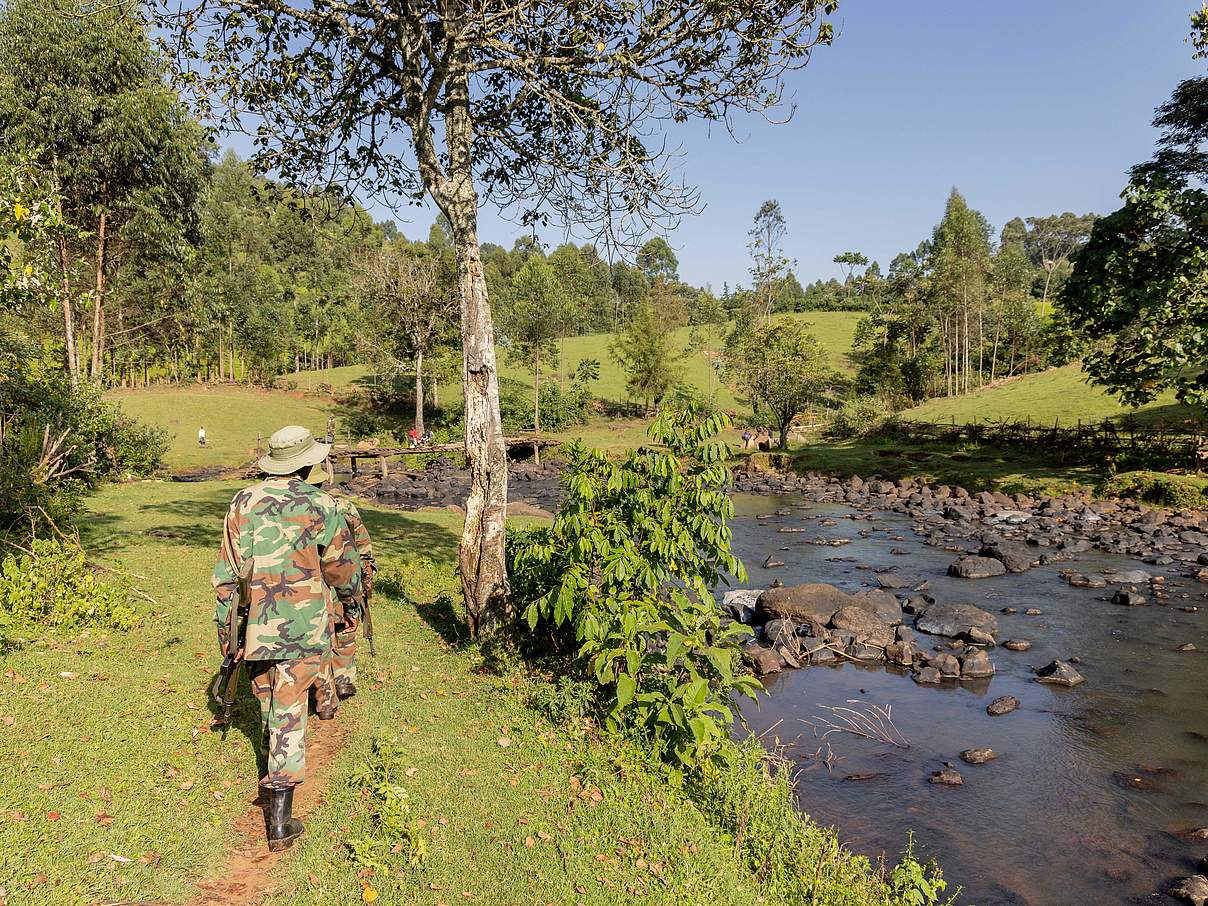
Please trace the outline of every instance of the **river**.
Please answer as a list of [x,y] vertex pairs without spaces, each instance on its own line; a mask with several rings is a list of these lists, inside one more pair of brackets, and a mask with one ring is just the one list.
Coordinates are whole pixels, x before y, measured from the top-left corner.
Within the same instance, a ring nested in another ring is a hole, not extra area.
[[[1192,589],[1199,612],[1184,612],[1175,606],[1123,607],[1107,602],[1112,590],[1072,588],[1052,565],[1020,574],[977,580],[950,578],[944,573],[956,554],[921,543],[908,518],[888,513],[858,514],[844,506],[805,503],[802,498],[737,495],[733,546],[750,571],[749,587],[823,581],[850,592],[877,585],[873,570],[894,567],[904,576],[927,581],[939,602],[971,602],[998,615],[1000,639],[1028,639],[1035,645],[1027,652],[991,649],[996,675],[990,680],[921,687],[906,673],[849,663],[790,670],[766,678],[770,695],[745,710],[750,729],[795,760],[799,808],[821,823],[836,826],[850,849],[894,861],[913,832],[917,854],[938,860],[951,883],[964,889],[959,902],[977,906],[1172,903],[1162,892],[1172,880],[1189,876],[1208,851],[1208,840],[1189,842],[1186,829],[1208,827],[1208,611],[1202,590]],[[835,759],[827,767],[814,755],[821,743],[806,722],[851,699],[892,709],[894,723],[911,744],[899,749],[846,734],[826,738]],[[1031,670],[1056,658],[1073,659],[1088,682],[1071,689],[1037,684]],[[1091,552],[1070,563],[1083,573],[1140,567],[1136,560]],[[962,786],[932,785],[927,777],[950,761],[965,778]],[[1010,694],[1022,702],[1016,712],[992,718],[984,709],[993,698]],[[998,758],[980,766],[960,762],[961,750],[992,747]],[[772,570],[759,566],[770,553],[787,565]],[[850,539],[840,547],[810,543],[817,538]],[[921,646],[939,645],[944,640],[919,634]],[[780,534],[781,527],[807,527],[806,533]],[[758,517],[787,508],[789,516]],[[1198,652],[1175,651],[1190,641]]]

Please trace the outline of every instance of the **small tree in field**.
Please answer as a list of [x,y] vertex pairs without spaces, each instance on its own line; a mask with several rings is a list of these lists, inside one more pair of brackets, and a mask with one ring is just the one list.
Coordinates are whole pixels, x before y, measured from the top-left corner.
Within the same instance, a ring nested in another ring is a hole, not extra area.
[[376,363],[397,374],[413,368],[415,385],[415,430],[424,433],[424,385],[425,359],[436,346],[449,338],[458,303],[454,289],[443,276],[439,257],[429,254],[419,254],[396,243],[371,252],[364,259],[358,287],[370,324],[377,328],[362,332],[360,341]]
[[837,377],[828,363],[825,349],[807,329],[808,324],[791,318],[784,318],[733,337],[725,353],[723,368],[725,374],[737,389],[748,397],[758,415],[767,415],[779,433],[779,446],[786,448],[789,425],[799,413],[820,402]]
[[547,358],[555,358],[558,352],[557,341],[561,335],[565,317],[564,297],[555,272],[545,259],[534,256],[528,259],[512,279],[510,303],[504,317],[507,334],[530,364],[534,375],[534,431],[541,432],[540,411],[541,370],[543,353]]
[[673,387],[678,377],[677,356],[671,345],[673,327],[650,301],[644,301],[632,311],[610,345],[610,355],[627,373],[626,389],[630,399],[641,399],[646,411],[661,401]]
[[504,559],[507,465],[500,416],[494,328],[477,233],[480,196],[526,225],[557,219],[607,246],[650,233],[659,222],[696,207],[697,198],[668,164],[672,147],[660,134],[664,126],[694,118],[727,123],[736,112],[762,112],[781,103],[785,73],[805,66],[815,46],[830,43],[836,0],[712,0],[585,0],[575,3],[384,0],[161,0],[201,103],[255,136],[255,163],[299,183],[329,185],[416,202],[429,197],[449,221],[459,274],[465,404],[465,438],[471,473],[459,565],[471,633],[490,634],[512,618]]

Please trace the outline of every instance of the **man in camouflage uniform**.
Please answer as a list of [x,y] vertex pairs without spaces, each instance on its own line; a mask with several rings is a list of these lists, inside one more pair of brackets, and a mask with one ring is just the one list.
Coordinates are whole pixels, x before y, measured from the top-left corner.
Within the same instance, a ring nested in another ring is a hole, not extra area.
[[238,641],[225,638],[230,607],[238,602],[238,578],[247,558],[253,560],[244,652],[268,737],[267,773],[260,781],[269,798],[265,821],[270,850],[287,849],[304,830],[302,823],[292,817],[293,788],[305,779],[305,735],[310,689],[318,676],[324,655],[332,649],[332,596],[348,611],[355,611],[361,592],[361,563],[350,531],[333,498],[306,482],[312,467],[326,458],[331,445],[316,442],[309,430],[292,425],[275,433],[269,440],[269,451],[258,463],[266,478],[235,495],[226,518],[219,557],[212,580],[217,593],[216,619],[222,650]]
[[[315,689],[316,697],[316,714],[322,719],[332,718],[340,700],[352,697],[356,692],[356,635],[362,615],[358,609],[345,608],[336,597],[330,617],[333,625],[333,646],[325,657]],[[372,590],[372,583],[377,567],[368,530],[358,510],[351,501],[343,497],[337,497],[336,506],[353,538],[361,564],[361,601],[367,602]]]

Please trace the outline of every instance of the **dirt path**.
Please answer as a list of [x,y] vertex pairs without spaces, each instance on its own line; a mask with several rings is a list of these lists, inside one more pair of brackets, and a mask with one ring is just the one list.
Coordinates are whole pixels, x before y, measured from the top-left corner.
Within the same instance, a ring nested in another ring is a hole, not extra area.
[[[199,892],[189,901],[188,906],[256,906],[266,903],[285,888],[276,868],[279,862],[289,857],[290,850],[271,854],[266,846],[263,810],[256,798],[258,790],[248,790],[248,809],[231,825],[234,839],[225,860],[215,877],[198,881]],[[348,716],[337,717],[334,721],[322,722],[311,716],[307,728],[307,781],[295,790],[294,815],[304,820],[325,800],[325,792],[336,755],[343,746],[349,731]]]

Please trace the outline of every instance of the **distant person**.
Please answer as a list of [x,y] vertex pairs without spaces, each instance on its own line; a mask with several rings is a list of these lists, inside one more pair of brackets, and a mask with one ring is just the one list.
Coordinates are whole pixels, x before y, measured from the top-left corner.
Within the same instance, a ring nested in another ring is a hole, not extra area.
[[433,439],[433,433],[429,430],[425,430],[420,439],[421,446],[427,446],[431,444]]
[[744,450],[749,450],[752,445],[752,440],[754,436],[751,430],[748,427],[742,434],[742,446]]
[[419,437],[417,429],[413,426],[407,433],[410,448],[415,448],[418,444]]
[[198,432],[197,438],[199,447],[206,447],[206,434],[204,426],[200,426]]

